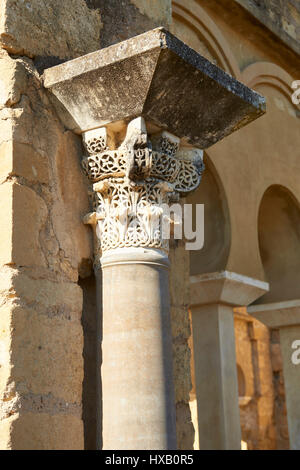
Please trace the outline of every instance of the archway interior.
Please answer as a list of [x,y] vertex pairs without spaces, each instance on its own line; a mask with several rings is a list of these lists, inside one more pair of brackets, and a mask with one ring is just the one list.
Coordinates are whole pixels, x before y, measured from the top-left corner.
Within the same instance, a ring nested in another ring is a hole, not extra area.
[[197,191],[193,193],[187,198],[186,203],[193,205],[193,222],[195,231],[195,210],[196,204],[204,204],[204,247],[200,250],[190,251],[190,274],[194,275],[225,270],[230,248],[230,232],[229,215],[221,183],[209,158],[205,155],[204,160],[206,168],[204,172],[202,181]]
[[270,291],[255,302],[258,304],[283,301],[296,299],[300,299],[300,209],[299,204],[290,191],[279,185],[272,185],[265,193],[261,202],[258,219],[258,232],[260,253],[265,272],[266,279],[270,286]]

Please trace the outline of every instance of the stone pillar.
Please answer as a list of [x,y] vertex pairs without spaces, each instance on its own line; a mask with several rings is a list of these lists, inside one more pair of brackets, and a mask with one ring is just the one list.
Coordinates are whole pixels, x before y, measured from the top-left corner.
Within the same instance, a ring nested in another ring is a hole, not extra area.
[[123,253],[111,253],[103,256],[101,261],[103,272],[103,340],[102,347],[103,355],[102,374],[103,396],[103,449],[176,449],[175,405],[173,385],[172,345],[171,338],[168,286],[168,258],[157,250],[138,248],[122,248]]
[[120,146],[114,150],[117,135],[108,127],[86,132],[83,137],[86,150],[89,156],[83,160],[83,166],[94,186],[92,195],[94,211],[85,218],[85,222],[93,224],[96,229],[96,241],[95,258],[100,261],[103,272],[103,362],[102,366],[103,410],[103,449],[176,449],[175,402],[174,398],[171,329],[170,323],[168,238],[164,238],[163,231],[167,216],[164,212],[163,205],[196,188],[200,183],[202,167],[202,152],[195,149],[179,151],[179,139],[166,132],[156,134],[150,142],[145,123],[142,117],[132,120],[127,127],[125,138]]
[[279,329],[280,333],[280,342],[283,361],[283,369],[286,399],[290,446],[291,450],[300,450],[300,395],[299,391],[300,377],[300,300],[293,300],[289,301],[280,302],[249,306],[247,311],[253,316],[264,324],[273,329]]
[[163,206],[198,187],[202,170],[202,151],[228,135],[265,113],[265,99],[246,87],[188,47],[163,28],[158,28],[138,36],[44,71],[44,84],[60,118],[67,128],[82,135],[88,155],[83,164],[88,175],[94,184],[92,196],[94,211],[84,219],[96,228],[95,259],[103,265],[104,326],[103,379],[104,448],[136,449],[169,449],[175,447],[174,409],[172,385],[167,270],[168,236],[163,236]]
[[220,450],[241,449],[241,439],[235,345],[233,307],[245,305],[264,294],[268,289],[268,284],[247,277],[226,271],[222,272],[191,276],[191,302],[196,390],[198,414],[200,450]]

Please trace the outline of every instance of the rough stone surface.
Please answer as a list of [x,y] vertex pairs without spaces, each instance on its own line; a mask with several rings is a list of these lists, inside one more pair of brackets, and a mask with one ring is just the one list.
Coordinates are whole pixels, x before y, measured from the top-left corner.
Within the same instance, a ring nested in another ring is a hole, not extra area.
[[90,235],[80,219],[88,210],[87,187],[81,171],[79,159],[81,145],[77,137],[66,131],[59,122],[41,86],[39,76],[30,60],[25,58],[12,59],[3,50],[0,55],[1,84],[0,115],[1,126],[0,139],[1,162],[0,167],[0,191],[1,195],[0,304],[0,434],[1,448],[24,449],[79,449],[83,447],[84,431],[82,418],[83,336],[81,321],[82,307],[82,289],[77,285],[78,275],[88,275],[92,265],[87,261],[92,257]]
[[289,450],[289,439],[287,419],[287,415],[285,393],[284,384],[282,355],[280,345],[280,335],[279,330],[271,330],[271,352],[273,371],[273,379],[275,396],[274,405],[274,419],[276,426],[276,448],[279,450]]
[[[282,355],[282,366],[278,360],[273,362],[273,372],[282,379],[284,376],[288,424],[290,447],[293,450],[300,449],[299,422],[300,418],[300,406],[298,390],[297,390],[299,379],[299,369],[297,364],[293,360],[292,354],[294,341],[298,341],[300,331],[299,320],[299,300],[290,301],[275,303],[264,304],[250,307],[252,311],[252,315],[271,328],[279,328],[280,348]],[[281,369],[283,369],[283,376],[281,376]],[[273,352],[273,358],[276,359],[276,357]],[[274,350],[274,343],[271,348]],[[282,429],[282,419],[280,425]],[[284,432],[282,437],[285,437]]]
[[[1,449],[6,450],[76,450],[83,448],[83,441],[82,437],[83,433],[82,424],[82,420],[78,417],[63,414],[53,415],[47,413],[41,414],[28,413],[24,415],[17,414],[4,421],[5,432],[1,433],[0,444]],[[1,439],[1,436],[9,433],[10,439],[8,443]]]
[[89,9],[84,0],[50,0],[46,2],[42,0],[33,0],[29,1],[19,0],[3,0],[0,16],[0,42],[3,48],[13,54],[26,55],[30,57],[45,56],[52,56],[62,59],[77,57],[99,48],[101,23],[99,11]]
[[[7,441],[2,448],[10,447],[14,449],[44,449],[83,448],[83,424],[81,420],[82,384],[83,375],[82,360],[82,331],[80,322],[81,312],[81,289],[72,283],[56,283],[45,280],[39,280],[20,274],[18,270],[6,267],[1,269],[0,284],[2,304],[0,308],[0,330],[1,367],[0,380],[0,438]],[[71,434],[64,432],[74,418],[75,423]],[[7,426],[12,417],[16,418]],[[66,435],[62,438],[62,432]],[[52,429],[56,426],[57,430]]]
[[251,13],[260,21],[265,25],[275,34],[279,37],[299,54],[300,52],[300,6],[298,0],[236,0],[237,2]]
[[[111,122],[142,116],[159,127],[167,130],[182,139],[184,143],[192,144],[204,149],[259,117],[265,112],[265,101],[263,97],[245,86],[187,46],[163,28],[158,28],[144,34],[88,55],[46,70],[44,74],[44,85],[51,90],[56,99],[57,110],[67,127],[75,131],[80,132],[99,127]],[[200,118],[205,115],[205,119]]]
[[88,8],[98,9],[101,13],[102,26],[100,43],[102,48],[140,34],[153,28],[159,26],[169,26],[172,20],[171,13],[171,0],[85,0]]
[[248,450],[264,450],[277,448],[276,425],[274,417],[274,407],[275,393],[273,385],[272,362],[272,355],[270,349],[270,341],[268,328],[263,325],[246,314],[246,308],[235,309],[235,325],[236,347],[239,389],[240,413],[241,420],[242,440],[247,443]]

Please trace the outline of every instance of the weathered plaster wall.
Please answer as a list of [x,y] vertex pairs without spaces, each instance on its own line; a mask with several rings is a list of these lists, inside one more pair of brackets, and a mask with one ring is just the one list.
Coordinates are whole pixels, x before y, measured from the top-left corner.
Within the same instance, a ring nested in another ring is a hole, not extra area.
[[297,299],[299,295],[299,276],[300,266],[299,262],[300,252],[300,210],[298,201],[294,199],[291,193],[281,186],[274,185],[268,188],[262,199],[259,211],[258,224],[259,245],[261,258],[263,263],[266,276],[271,287],[270,292],[266,294],[260,299],[255,303],[267,303],[279,301]]
[[[230,53],[233,53],[241,71],[250,64],[259,61],[270,61],[279,65],[293,75],[299,76],[299,49],[291,48],[291,37],[289,43],[281,40],[279,35],[276,35],[262,23],[256,19],[254,15],[244,8],[235,0],[173,0],[173,11],[175,11],[178,4],[192,13],[201,22],[206,23],[206,19],[202,16],[202,11],[209,14],[210,21],[214,21],[214,28],[219,27],[225,42],[217,35],[215,37],[220,43],[221,49],[225,47],[227,42],[230,46]],[[210,41],[214,39],[215,31],[212,38],[206,38]],[[283,4],[287,3],[285,0],[281,0]]]
[[[256,43],[250,43],[251,24],[248,25],[249,34],[242,35],[229,24],[224,21],[224,17],[216,11],[212,13],[211,9],[204,10],[193,0],[185,0],[185,8],[189,7],[190,14],[199,16],[197,43],[192,32],[193,46],[203,50],[202,42],[206,43],[206,49],[215,53],[216,61],[222,66],[222,62],[234,71],[240,80],[253,87],[267,98],[268,113],[255,122],[210,148],[207,153],[223,186],[223,193],[229,209],[231,232],[231,248],[227,264],[227,269],[260,279],[265,276],[259,253],[257,220],[260,203],[266,189],[273,184],[280,184],[290,190],[296,199],[300,199],[299,189],[296,182],[298,169],[297,149],[299,145],[299,109],[291,103],[291,85],[293,77],[274,62],[273,50],[260,51]],[[180,37],[182,27],[187,41],[186,25],[188,20],[192,22],[192,18],[178,8],[173,27]],[[202,22],[205,18],[203,13],[213,20],[210,34],[205,37]],[[238,22],[240,18],[232,15],[231,20]],[[226,64],[223,60],[224,54],[229,59]],[[190,23],[190,28],[195,28],[195,23]],[[299,71],[300,60],[298,56],[297,61]],[[297,62],[292,62],[291,67],[295,66]],[[217,50],[217,41],[220,46]],[[196,203],[196,194],[193,199]]]
[[242,436],[242,440],[247,443],[248,450],[252,450],[258,447],[258,428],[259,430],[257,403],[257,371],[253,363],[253,358],[254,352],[253,345],[250,338],[251,324],[236,314],[234,323],[235,327],[236,345],[236,353],[238,372],[239,398],[240,406],[240,415]]
[[222,184],[220,180],[216,181],[216,174],[211,162],[205,154],[204,156],[205,169],[200,186],[196,192],[191,194],[187,199],[187,203],[195,205],[200,203],[204,205],[204,216],[205,220],[204,233],[204,245],[202,249],[190,252],[190,271],[191,275],[195,275],[207,272],[216,272],[222,270],[226,263],[228,258],[230,245],[230,223],[228,209],[226,203],[226,199],[222,190]]
[[300,6],[298,0],[235,0],[238,3],[246,9],[252,14],[275,34],[279,36],[283,41],[298,53],[300,53]]
[[[207,192],[216,193],[215,184],[229,213],[225,218],[230,224],[230,252],[228,258],[223,260],[223,267],[218,264],[221,260],[219,239],[223,232],[224,223],[215,222],[215,250],[209,251],[210,241],[199,256],[192,254],[192,273],[204,272],[206,263],[208,268],[226,269],[260,279],[269,279],[259,250],[258,221],[259,208],[266,189],[273,184],[281,185],[291,192],[296,201],[300,200],[299,186],[296,181],[300,170],[298,162],[299,135],[299,109],[291,103],[291,82],[299,78],[300,62],[299,56],[289,47],[285,45],[260,23],[253,18],[232,0],[173,0],[173,32],[202,54],[251,87],[267,97],[267,114],[255,123],[225,139],[208,150],[207,157],[214,170],[214,181],[207,177],[203,182]],[[241,366],[245,367],[245,377],[254,381],[260,379],[260,394],[255,394],[252,383],[253,400],[241,409],[241,421],[244,439],[249,442],[249,448],[279,448],[288,446],[283,389],[282,372],[275,371],[273,345],[270,352],[270,340],[268,330],[257,322],[253,322],[253,329],[246,328],[247,324],[239,321],[236,323],[237,353]],[[216,217],[216,204],[207,204],[206,220],[210,220],[207,230],[213,235],[213,220],[222,221],[222,217]],[[285,268],[281,271],[293,273],[293,286],[299,286],[299,275],[290,262],[288,267],[279,261],[277,269]],[[199,189],[192,197],[193,203],[204,203],[201,185]],[[282,284],[272,292],[283,299],[287,291]],[[256,341],[257,365],[253,362],[255,355],[250,359],[250,344],[253,348]],[[291,260],[294,252],[289,243],[285,243],[284,249],[291,251],[287,259]],[[270,230],[276,241],[276,225],[271,223]],[[281,249],[275,252],[280,259]],[[217,211],[222,216],[219,205]]]

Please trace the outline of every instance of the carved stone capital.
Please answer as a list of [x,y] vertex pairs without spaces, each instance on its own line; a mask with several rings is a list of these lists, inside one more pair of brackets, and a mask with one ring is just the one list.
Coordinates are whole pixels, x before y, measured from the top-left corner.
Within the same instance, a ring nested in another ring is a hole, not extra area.
[[96,233],[100,241],[102,253],[113,248],[127,247],[144,247],[161,249],[167,252],[169,244],[168,240],[163,238],[162,223],[164,215],[163,206],[196,189],[200,183],[203,170],[202,151],[194,148],[180,148],[180,139],[167,132],[161,132],[149,137],[144,119],[140,117],[131,121],[127,126],[125,137],[118,146],[119,133],[113,132],[105,127],[86,132],[83,136],[84,145],[88,155],[82,161],[83,169],[93,184],[92,199],[94,212],[84,219],[86,223],[97,225]]

